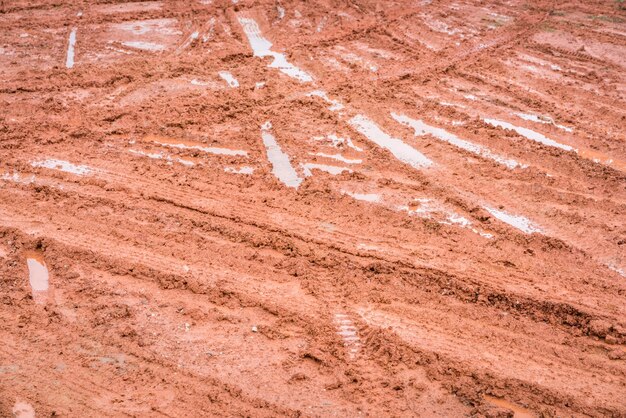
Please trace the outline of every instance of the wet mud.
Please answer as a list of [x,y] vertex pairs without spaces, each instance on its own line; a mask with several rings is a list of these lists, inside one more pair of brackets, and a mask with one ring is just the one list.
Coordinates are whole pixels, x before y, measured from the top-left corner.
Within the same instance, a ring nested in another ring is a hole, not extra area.
[[57,2],[14,0],[0,6],[0,416],[341,416],[618,417],[626,415],[626,13],[622,2],[340,1],[237,1]]

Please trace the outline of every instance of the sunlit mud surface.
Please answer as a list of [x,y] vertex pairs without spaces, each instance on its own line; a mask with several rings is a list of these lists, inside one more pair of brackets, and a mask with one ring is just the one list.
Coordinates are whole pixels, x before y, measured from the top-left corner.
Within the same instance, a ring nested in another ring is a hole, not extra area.
[[101,416],[528,417],[626,416],[626,7],[621,1],[332,1],[206,0],[123,2],[15,0],[0,3],[0,416]]

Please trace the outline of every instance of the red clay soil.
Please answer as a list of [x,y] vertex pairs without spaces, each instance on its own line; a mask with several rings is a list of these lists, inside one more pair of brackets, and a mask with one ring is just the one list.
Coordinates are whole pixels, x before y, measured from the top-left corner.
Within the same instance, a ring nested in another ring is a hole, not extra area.
[[541,417],[626,416],[626,11],[621,1],[339,1],[193,0],[133,2],[45,0],[0,0],[0,416],[320,416],[432,416]]

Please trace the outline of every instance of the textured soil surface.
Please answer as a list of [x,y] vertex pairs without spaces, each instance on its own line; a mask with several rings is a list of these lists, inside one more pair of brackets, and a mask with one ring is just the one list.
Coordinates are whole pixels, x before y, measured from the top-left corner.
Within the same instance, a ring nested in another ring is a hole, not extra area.
[[622,1],[389,1],[193,0],[130,2],[47,0],[0,0],[0,416],[181,416],[442,416],[539,417],[626,416],[626,7]]

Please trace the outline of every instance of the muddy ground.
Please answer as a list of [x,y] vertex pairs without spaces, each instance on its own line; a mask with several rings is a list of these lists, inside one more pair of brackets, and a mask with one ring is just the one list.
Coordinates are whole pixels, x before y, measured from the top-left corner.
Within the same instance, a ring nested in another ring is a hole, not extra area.
[[626,416],[626,9],[622,1],[233,1],[208,0],[128,2],[45,0],[3,0],[0,7],[0,416],[437,416],[540,417]]

